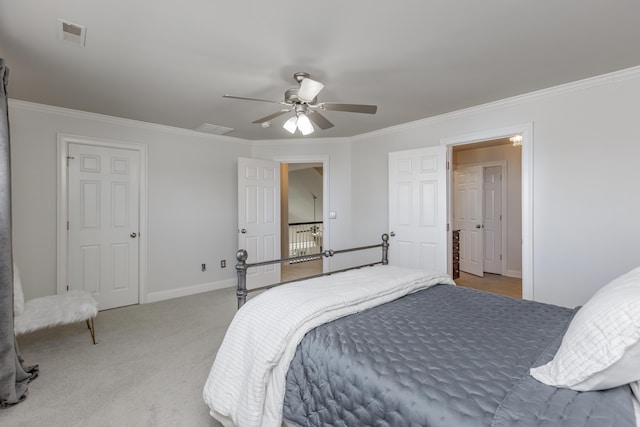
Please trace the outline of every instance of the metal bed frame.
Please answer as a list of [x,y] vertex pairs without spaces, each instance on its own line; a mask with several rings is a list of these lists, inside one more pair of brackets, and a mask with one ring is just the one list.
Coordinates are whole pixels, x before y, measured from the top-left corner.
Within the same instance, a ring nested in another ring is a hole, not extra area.
[[[241,249],[236,252],[236,256],[237,288],[236,293],[239,309],[246,303],[247,293],[265,290],[285,284],[307,279],[325,276],[350,270],[377,265],[388,265],[389,234],[382,234],[382,243],[374,245],[338,250],[328,249],[318,254],[306,255],[296,257],[252,263],[247,263],[248,255],[246,249]],[[320,259],[323,257],[332,257],[337,254],[377,248],[382,247],[382,257],[381,261],[374,262],[311,276],[264,286],[252,289],[246,289],[246,275],[249,268],[288,262],[296,262]]]

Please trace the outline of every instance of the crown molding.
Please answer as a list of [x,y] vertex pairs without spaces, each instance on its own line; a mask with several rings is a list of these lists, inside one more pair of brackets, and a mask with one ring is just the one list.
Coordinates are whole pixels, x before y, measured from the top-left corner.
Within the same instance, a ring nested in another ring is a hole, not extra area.
[[640,78],[640,66],[634,67],[598,76],[588,78],[552,87],[483,104],[406,123],[381,129],[351,137],[352,142],[373,137],[386,135],[408,130],[415,128],[437,123],[447,120],[463,117],[512,106],[569,93],[577,91],[620,82],[633,79]]
[[249,141],[245,139],[222,135],[215,135],[188,129],[170,126],[135,120],[77,110],[54,106],[13,99],[8,99],[9,108],[57,115],[62,116],[97,121],[110,124],[162,132],[186,136],[194,136],[211,139],[217,142],[220,142],[249,145]]

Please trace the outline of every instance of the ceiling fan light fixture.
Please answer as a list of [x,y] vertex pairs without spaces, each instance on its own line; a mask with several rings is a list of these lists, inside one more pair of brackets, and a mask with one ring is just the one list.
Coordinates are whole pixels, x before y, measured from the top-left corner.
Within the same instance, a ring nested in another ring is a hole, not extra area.
[[298,96],[302,101],[309,102],[313,101],[320,92],[325,86],[321,83],[317,81],[313,80],[309,78],[305,78],[300,82],[300,87],[298,92]]
[[334,124],[321,114],[318,110],[328,110],[358,113],[375,114],[377,110],[377,105],[350,104],[326,102],[318,103],[317,96],[324,88],[324,84],[310,78],[309,74],[304,72],[296,72],[293,79],[298,83],[298,87],[285,90],[284,101],[278,101],[230,95],[222,95],[226,98],[273,103],[286,106],[278,111],[256,120],[251,123],[259,124],[264,128],[269,126],[269,121],[289,112],[293,112],[294,116],[290,118],[283,124],[283,128],[293,135],[298,130],[305,136],[314,133],[316,125],[321,131],[334,127]]
[[298,128],[301,132],[305,136],[314,132],[314,128],[310,120],[307,115],[301,113],[298,117],[297,122],[297,126]]
[[297,120],[298,120],[296,116],[294,116],[290,118],[284,123],[283,128],[292,134],[294,134],[297,128]]

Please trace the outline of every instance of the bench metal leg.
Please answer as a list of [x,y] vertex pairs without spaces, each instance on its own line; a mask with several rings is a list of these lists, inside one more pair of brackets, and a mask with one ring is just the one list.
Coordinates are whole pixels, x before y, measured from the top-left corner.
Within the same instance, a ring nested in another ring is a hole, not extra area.
[[97,344],[95,334],[94,318],[92,318],[86,320],[86,323],[91,335],[93,343],[95,346]]

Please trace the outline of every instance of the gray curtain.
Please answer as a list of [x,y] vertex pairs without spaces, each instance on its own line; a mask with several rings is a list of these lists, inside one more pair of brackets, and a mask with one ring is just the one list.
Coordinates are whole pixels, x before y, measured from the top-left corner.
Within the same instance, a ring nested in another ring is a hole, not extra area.
[[37,376],[37,367],[25,367],[19,352],[14,333],[13,272],[11,222],[11,192],[10,151],[7,92],[8,70],[5,65],[4,59],[0,58],[0,408],[4,408],[20,402],[26,398],[28,383]]

